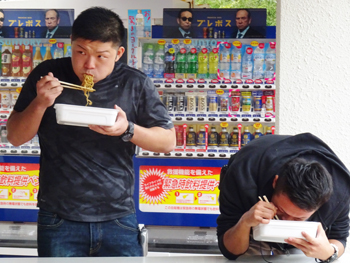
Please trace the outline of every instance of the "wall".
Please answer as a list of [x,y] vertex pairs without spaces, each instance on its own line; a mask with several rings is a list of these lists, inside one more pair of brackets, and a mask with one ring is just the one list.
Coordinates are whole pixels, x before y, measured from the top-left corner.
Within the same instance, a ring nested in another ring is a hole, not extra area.
[[277,6],[277,21],[278,67],[277,71],[278,81],[278,111],[277,130],[279,134],[295,134],[305,132],[311,132],[326,142],[338,155],[348,168],[350,168],[350,141],[347,136],[350,130],[350,122],[347,116],[350,95],[348,71],[350,58],[349,45],[349,36],[350,20],[349,16],[350,6],[350,0],[339,0],[335,1],[323,0],[292,0],[279,0]]

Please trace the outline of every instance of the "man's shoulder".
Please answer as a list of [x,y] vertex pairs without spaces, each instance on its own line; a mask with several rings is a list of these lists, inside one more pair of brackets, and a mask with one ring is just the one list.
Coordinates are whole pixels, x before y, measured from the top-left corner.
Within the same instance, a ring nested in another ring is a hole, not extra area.
[[59,37],[63,38],[67,38],[70,37],[71,31],[71,27],[69,26],[58,26],[58,27],[54,35],[54,37],[59,38]]

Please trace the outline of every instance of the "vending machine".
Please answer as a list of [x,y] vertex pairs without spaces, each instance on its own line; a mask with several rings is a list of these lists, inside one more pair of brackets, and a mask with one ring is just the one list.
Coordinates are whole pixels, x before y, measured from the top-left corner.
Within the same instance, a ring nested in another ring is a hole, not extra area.
[[275,132],[275,98],[276,92],[275,81],[276,47],[274,39],[167,39],[140,39],[140,47],[142,51],[142,69],[153,81],[161,99],[170,114],[176,130],[176,149],[169,153],[155,153],[139,148],[135,161],[136,183],[135,196],[138,220],[148,231],[148,251],[208,253],[219,253],[216,232],[216,219],[219,213],[219,188],[221,167],[227,163],[229,158],[252,140]]

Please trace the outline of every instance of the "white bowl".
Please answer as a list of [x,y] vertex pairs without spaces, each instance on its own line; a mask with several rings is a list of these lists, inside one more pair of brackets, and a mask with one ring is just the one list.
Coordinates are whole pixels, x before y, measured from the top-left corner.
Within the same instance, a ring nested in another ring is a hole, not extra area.
[[282,243],[286,243],[284,240],[290,237],[301,238],[305,239],[301,233],[303,231],[315,238],[317,233],[318,222],[302,221],[277,220],[270,220],[269,224],[260,224],[257,226],[253,227],[253,238],[258,241],[262,241]]
[[118,114],[118,110],[114,109],[98,108],[96,107],[80,106],[65,104],[55,104],[54,107],[56,111],[56,118],[58,124],[87,127],[89,125],[93,125],[110,126],[114,125]]

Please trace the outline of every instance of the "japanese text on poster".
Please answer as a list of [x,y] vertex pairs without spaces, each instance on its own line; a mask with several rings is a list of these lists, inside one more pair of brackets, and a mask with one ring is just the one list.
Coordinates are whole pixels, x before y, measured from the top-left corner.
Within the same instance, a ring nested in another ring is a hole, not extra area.
[[216,214],[219,214],[219,205],[218,200],[219,192],[218,188],[221,168],[217,167],[187,167],[149,166],[140,166],[140,183],[139,196],[140,210],[144,212],[157,212],[180,213]]
[[13,163],[0,163],[0,208],[15,208],[36,209],[37,201],[37,197],[39,185],[39,164]]
[[151,37],[151,9],[146,9],[144,10],[128,10],[128,26],[129,30],[128,39],[128,64],[130,67],[137,68],[137,64],[138,60],[137,55],[138,38],[143,37]]

